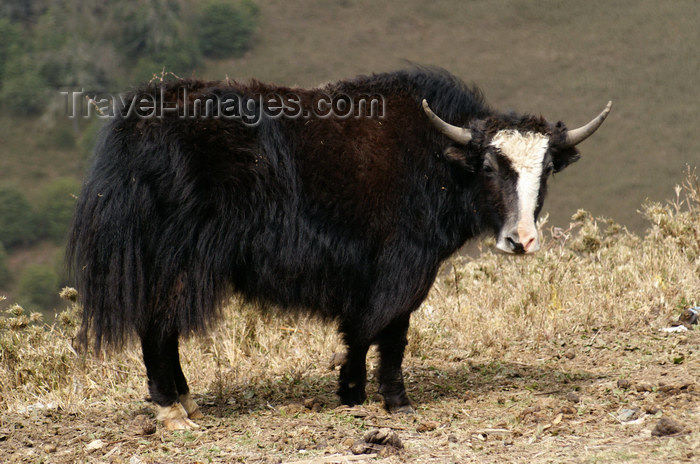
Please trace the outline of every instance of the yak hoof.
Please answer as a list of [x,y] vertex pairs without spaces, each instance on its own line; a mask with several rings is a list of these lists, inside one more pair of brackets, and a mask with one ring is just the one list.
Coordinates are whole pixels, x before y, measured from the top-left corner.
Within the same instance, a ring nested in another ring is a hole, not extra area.
[[415,414],[416,412],[414,408],[413,408],[411,404],[403,404],[405,405],[400,405],[388,406],[387,404],[386,408],[390,413],[395,414]]
[[201,419],[205,417],[203,413],[198,409],[188,413],[188,418],[191,419]]
[[415,414],[416,412],[414,408],[409,404],[410,405],[405,405],[394,409],[391,411],[392,413],[403,414]]
[[[194,422],[189,418],[186,410],[180,402],[176,402],[169,406],[166,407],[158,406],[158,412],[157,419],[163,422],[166,429],[171,431],[176,430],[187,430],[199,428],[199,425]],[[191,413],[194,414],[198,412],[196,409]]]
[[189,393],[180,395],[179,400],[182,405],[187,413],[187,417],[190,419],[202,419],[204,416],[198,408],[198,406]]
[[185,418],[173,419],[167,419],[163,420],[163,424],[167,430],[171,431],[182,430],[189,430],[199,428],[199,425],[194,422],[186,417]]

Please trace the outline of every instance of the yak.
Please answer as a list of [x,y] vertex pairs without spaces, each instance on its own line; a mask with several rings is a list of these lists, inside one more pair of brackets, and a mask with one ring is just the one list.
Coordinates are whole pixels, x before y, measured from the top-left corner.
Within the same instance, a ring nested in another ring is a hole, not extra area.
[[499,251],[529,255],[540,248],[536,220],[541,211],[550,173],[561,171],[580,157],[576,145],[595,132],[609,113],[612,102],[592,121],[574,130],[537,116],[499,112],[488,106],[479,90],[442,69],[416,66],[398,71],[360,76],[310,89],[277,86],[255,81],[211,81],[172,79],[145,85],[128,93],[103,128],[77,203],[66,252],[83,307],[80,340],[96,347],[118,349],[133,337],[140,338],[150,397],[157,407],[157,417],[167,429],[192,429],[202,414],[192,397],[179,361],[179,338],[205,333],[221,317],[225,300],[235,292],[248,301],[275,305],[285,311],[304,311],[336,323],[347,347],[337,391],[342,404],[357,405],[366,401],[366,353],[373,344],[379,349],[378,389],[389,412],[409,412],[413,409],[405,390],[402,368],[410,317],[425,299],[442,263],[472,237],[494,233]]

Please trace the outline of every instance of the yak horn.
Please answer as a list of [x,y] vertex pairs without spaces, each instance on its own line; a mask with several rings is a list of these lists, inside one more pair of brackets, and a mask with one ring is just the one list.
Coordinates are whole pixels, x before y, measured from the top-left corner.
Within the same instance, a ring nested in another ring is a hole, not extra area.
[[602,124],[610,112],[612,105],[612,101],[609,101],[603,111],[599,115],[584,126],[568,131],[566,139],[564,143],[565,146],[572,147],[578,144],[593,134]]
[[472,138],[470,130],[449,124],[433,113],[425,99],[423,99],[422,104],[423,108],[431,123],[442,133],[451,139],[462,144],[467,144]]

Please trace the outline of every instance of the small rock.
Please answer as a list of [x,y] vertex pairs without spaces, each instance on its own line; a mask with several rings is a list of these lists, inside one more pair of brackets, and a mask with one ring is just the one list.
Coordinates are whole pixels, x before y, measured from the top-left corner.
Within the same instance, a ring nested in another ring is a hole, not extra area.
[[655,404],[652,403],[645,405],[644,408],[645,413],[649,414],[650,415],[654,415],[660,412],[662,410]]
[[417,432],[423,432],[432,431],[436,429],[439,424],[437,422],[431,421],[423,421],[417,428]]
[[388,445],[400,449],[404,447],[397,433],[387,428],[383,428],[381,429],[376,429],[369,432],[364,436],[364,441],[368,443],[373,443],[381,445]]
[[373,430],[366,433],[362,440],[358,440],[353,442],[350,447],[350,451],[356,455],[378,452],[381,457],[389,456],[396,453],[397,450],[403,449],[403,445],[397,433],[387,428]]
[[86,451],[91,451],[99,449],[105,446],[105,444],[102,440],[98,439],[96,439],[86,445]]
[[672,419],[665,417],[660,419],[651,432],[652,436],[666,436],[678,434],[684,431],[684,427],[679,423]]
[[447,438],[448,442],[453,443],[458,443],[458,438],[453,434],[449,434]]
[[301,413],[305,411],[306,409],[304,405],[300,403],[291,403],[280,408],[285,414],[289,415],[293,415]]
[[397,454],[398,449],[390,446],[382,446],[378,453],[378,457],[381,458],[386,458],[393,455]]
[[309,398],[304,401],[304,407],[314,412],[318,412],[321,411],[322,407],[322,402],[316,398]]
[[136,435],[149,435],[155,433],[156,429],[156,421],[143,414],[140,414],[135,417],[132,422],[132,429]]
[[640,414],[640,410],[636,408],[634,409],[622,409],[618,414],[618,419],[622,422],[629,422],[634,420],[638,418]]
[[567,392],[566,399],[569,401],[573,403],[579,403],[581,400],[580,396],[574,392],[569,392],[568,394]]
[[570,360],[575,358],[576,357],[576,353],[573,349],[569,348],[564,354],[564,358],[565,357]]
[[577,413],[577,409],[569,405],[566,405],[561,408],[560,413],[564,415],[576,415]]
[[372,444],[367,443],[361,440],[359,440],[354,442],[350,448],[350,450],[354,455],[366,454],[370,453],[375,450]]
[[651,392],[653,389],[652,385],[648,383],[642,382],[635,385],[635,388],[637,392]]
[[363,418],[369,416],[369,414],[365,408],[361,406],[352,406],[342,405],[334,409],[335,411],[345,413],[357,418]]
[[541,409],[539,405],[537,405],[530,407],[526,408],[519,413],[519,418],[524,419],[531,415],[536,418],[537,414]]
[[57,451],[57,449],[56,445],[52,444],[48,444],[43,447],[44,452],[48,454],[53,453]]
[[631,381],[630,381],[626,379],[619,379],[617,382],[617,387],[621,389],[625,389],[625,390],[630,388],[632,384]]

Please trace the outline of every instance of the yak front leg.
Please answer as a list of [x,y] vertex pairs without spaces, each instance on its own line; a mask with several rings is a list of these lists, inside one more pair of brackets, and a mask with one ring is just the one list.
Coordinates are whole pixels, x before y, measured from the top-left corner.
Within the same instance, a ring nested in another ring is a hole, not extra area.
[[338,394],[342,403],[351,406],[364,403],[366,399],[366,355],[371,344],[362,337],[359,337],[355,331],[345,330],[341,327],[348,348],[345,361],[340,370],[339,381]]
[[377,342],[380,359],[380,363],[378,371],[379,393],[383,396],[386,409],[390,412],[410,413],[414,412],[405,390],[402,369],[402,365],[405,348],[407,344],[407,335],[410,319],[410,313],[399,317],[390,323],[377,337]]
[[174,379],[176,386],[179,401],[182,405],[187,413],[189,419],[200,419],[204,417],[193,398],[191,396],[188,384],[181,367],[179,352],[178,339],[176,336],[174,341],[175,345],[174,349],[170,348],[171,360],[173,368]]

